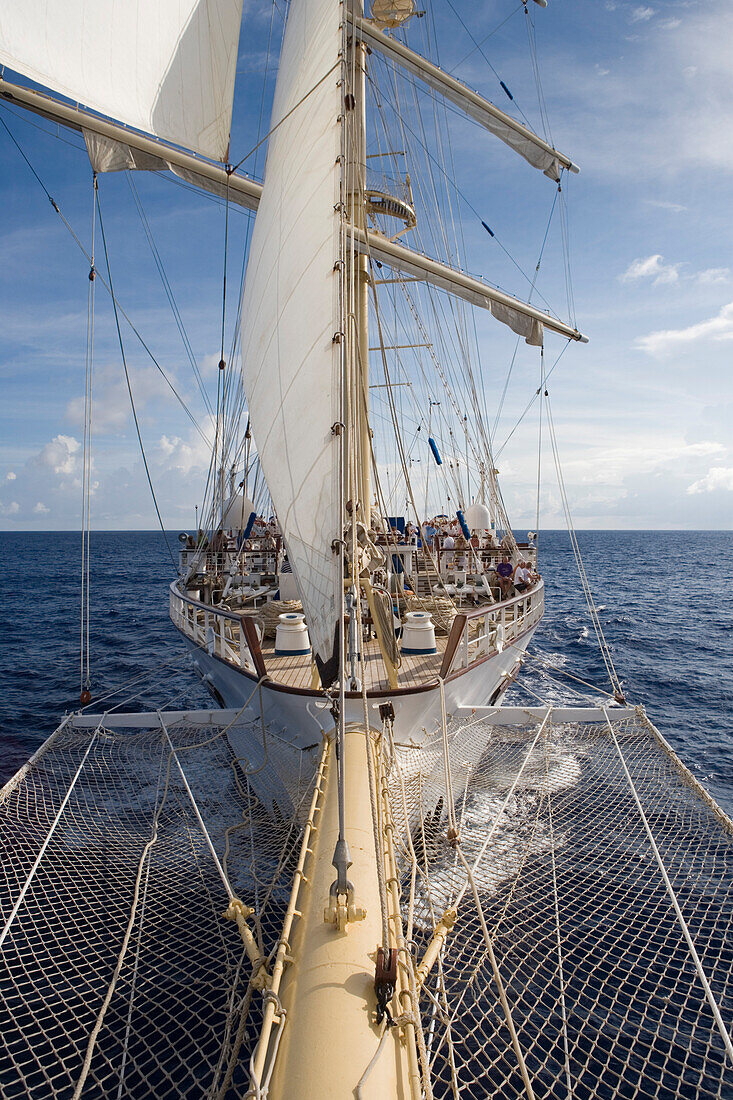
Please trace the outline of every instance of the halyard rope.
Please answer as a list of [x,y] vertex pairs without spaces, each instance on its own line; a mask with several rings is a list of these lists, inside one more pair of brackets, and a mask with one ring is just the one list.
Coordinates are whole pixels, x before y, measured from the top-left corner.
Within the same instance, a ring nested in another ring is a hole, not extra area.
[[90,649],[89,645],[90,623],[90,596],[89,592],[90,572],[90,526],[92,439],[92,393],[96,273],[94,264],[96,237],[96,210],[97,175],[95,171],[92,179],[91,265],[89,272],[86,361],[85,374],[83,450],[81,538],[80,687],[81,694],[90,687]]
[[548,427],[552,451],[557,473],[558,484],[572,547],[583,590],[603,661],[614,691],[622,695],[621,684],[615,669],[608,644],[605,637],[584,565],[571,515],[559,454],[549,394],[546,399]]

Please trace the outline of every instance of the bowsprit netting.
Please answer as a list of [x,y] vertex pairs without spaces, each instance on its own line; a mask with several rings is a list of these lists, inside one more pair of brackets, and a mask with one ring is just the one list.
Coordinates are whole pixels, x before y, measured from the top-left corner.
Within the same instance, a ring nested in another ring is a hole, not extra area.
[[262,730],[241,722],[226,728],[223,717],[110,715],[97,726],[67,721],[0,795],[2,954],[0,977],[5,1018],[0,1034],[0,1095],[9,1099],[22,1096],[106,1098],[244,1096],[248,1086],[247,1066],[260,1029],[263,997],[236,922],[222,917],[233,895],[255,911],[247,919],[259,953],[267,960],[277,947],[317,762],[315,754],[292,749],[269,728],[256,765],[237,759],[234,744],[262,741]]
[[417,961],[423,955],[445,910],[457,909],[456,924],[421,990],[420,1007],[435,1097],[648,1097],[733,1096],[733,1073],[729,1036],[733,1013],[733,824],[696,783],[642,712],[626,711],[623,719],[569,722],[547,710],[534,717],[509,707],[504,713],[455,719],[423,749],[396,746],[390,778],[402,878],[403,914]]

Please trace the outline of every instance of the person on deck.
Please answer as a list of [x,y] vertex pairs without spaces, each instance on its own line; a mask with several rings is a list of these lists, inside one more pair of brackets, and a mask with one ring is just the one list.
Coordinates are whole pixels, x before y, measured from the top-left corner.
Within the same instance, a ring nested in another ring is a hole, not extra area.
[[503,597],[508,598],[511,594],[513,583],[512,579],[514,571],[508,554],[504,553],[496,568],[500,590]]
[[459,534],[455,539],[455,561],[456,569],[464,572],[467,568],[467,548],[468,544],[463,534]]
[[432,550],[434,543],[436,532],[435,526],[427,519],[422,525],[423,542],[428,549]]
[[529,589],[532,585],[531,573],[527,567],[527,563],[520,560],[514,570],[513,578],[513,582],[515,590],[520,593]]

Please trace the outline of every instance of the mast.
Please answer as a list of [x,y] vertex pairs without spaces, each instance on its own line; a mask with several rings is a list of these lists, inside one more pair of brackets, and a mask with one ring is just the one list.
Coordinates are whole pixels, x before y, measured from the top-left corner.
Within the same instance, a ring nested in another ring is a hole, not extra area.
[[[368,256],[351,248],[347,264],[347,284],[348,320],[351,369],[350,373],[353,438],[349,440],[350,466],[351,471],[347,499],[360,504],[363,522],[369,527],[371,516],[371,436],[369,422],[369,370],[368,305],[369,283]],[[347,78],[346,107],[346,187],[349,224],[366,232],[365,199],[366,175],[366,76],[365,69],[366,45],[349,28],[346,65]],[[363,0],[352,0],[354,16],[363,16]]]

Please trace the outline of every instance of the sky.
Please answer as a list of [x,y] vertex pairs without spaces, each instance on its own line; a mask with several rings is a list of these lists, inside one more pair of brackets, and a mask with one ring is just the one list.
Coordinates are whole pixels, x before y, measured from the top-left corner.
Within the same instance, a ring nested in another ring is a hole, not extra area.
[[[550,0],[546,10],[530,5],[551,138],[582,170],[566,184],[572,301],[567,298],[556,218],[538,288],[561,317],[573,313],[590,343],[567,349],[547,385],[567,492],[576,526],[592,528],[733,528],[733,406],[729,365],[733,343],[733,8],[695,0],[637,3],[632,0]],[[81,515],[84,386],[89,265],[6,132],[0,125],[0,524],[6,530],[78,529]],[[125,173],[100,178],[100,198],[116,295],[170,381],[164,378],[125,322],[123,340],[143,441],[166,527],[191,528],[206,474],[210,423]],[[452,136],[456,178],[468,215],[465,267],[521,297],[527,294],[523,271],[532,273],[554,195],[553,184],[472,123],[457,118]],[[224,221],[223,205],[156,174],[136,173],[133,181],[210,399],[215,391],[220,350]],[[543,132],[523,10],[512,0],[432,0],[408,29],[408,41],[482,94]],[[156,521],[134,428],[110,301],[98,282],[95,318],[92,527],[150,529]],[[231,147],[232,161],[247,157],[241,169],[261,178],[265,150],[250,152],[267,129],[284,4],[245,0]],[[3,106],[0,114],[78,237],[88,246],[91,233],[91,168],[77,136]],[[515,527],[535,526],[537,410],[510,434],[537,385],[537,355],[521,348],[496,437],[502,488]],[[488,406],[496,407],[515,341],[484,313],[477,320]],[[251,215],[236,209],[230,215],[226,349],[230,340]],[[565,525],[556,478],[545,435],[541,500],[542,525],[551,528]],[[545,362],[551,367],[565,343],[548,336]],[[191,408],[197,427],[184,413],[168,382]],[[515,102],[507,101],[498,80],[509,86]]]

